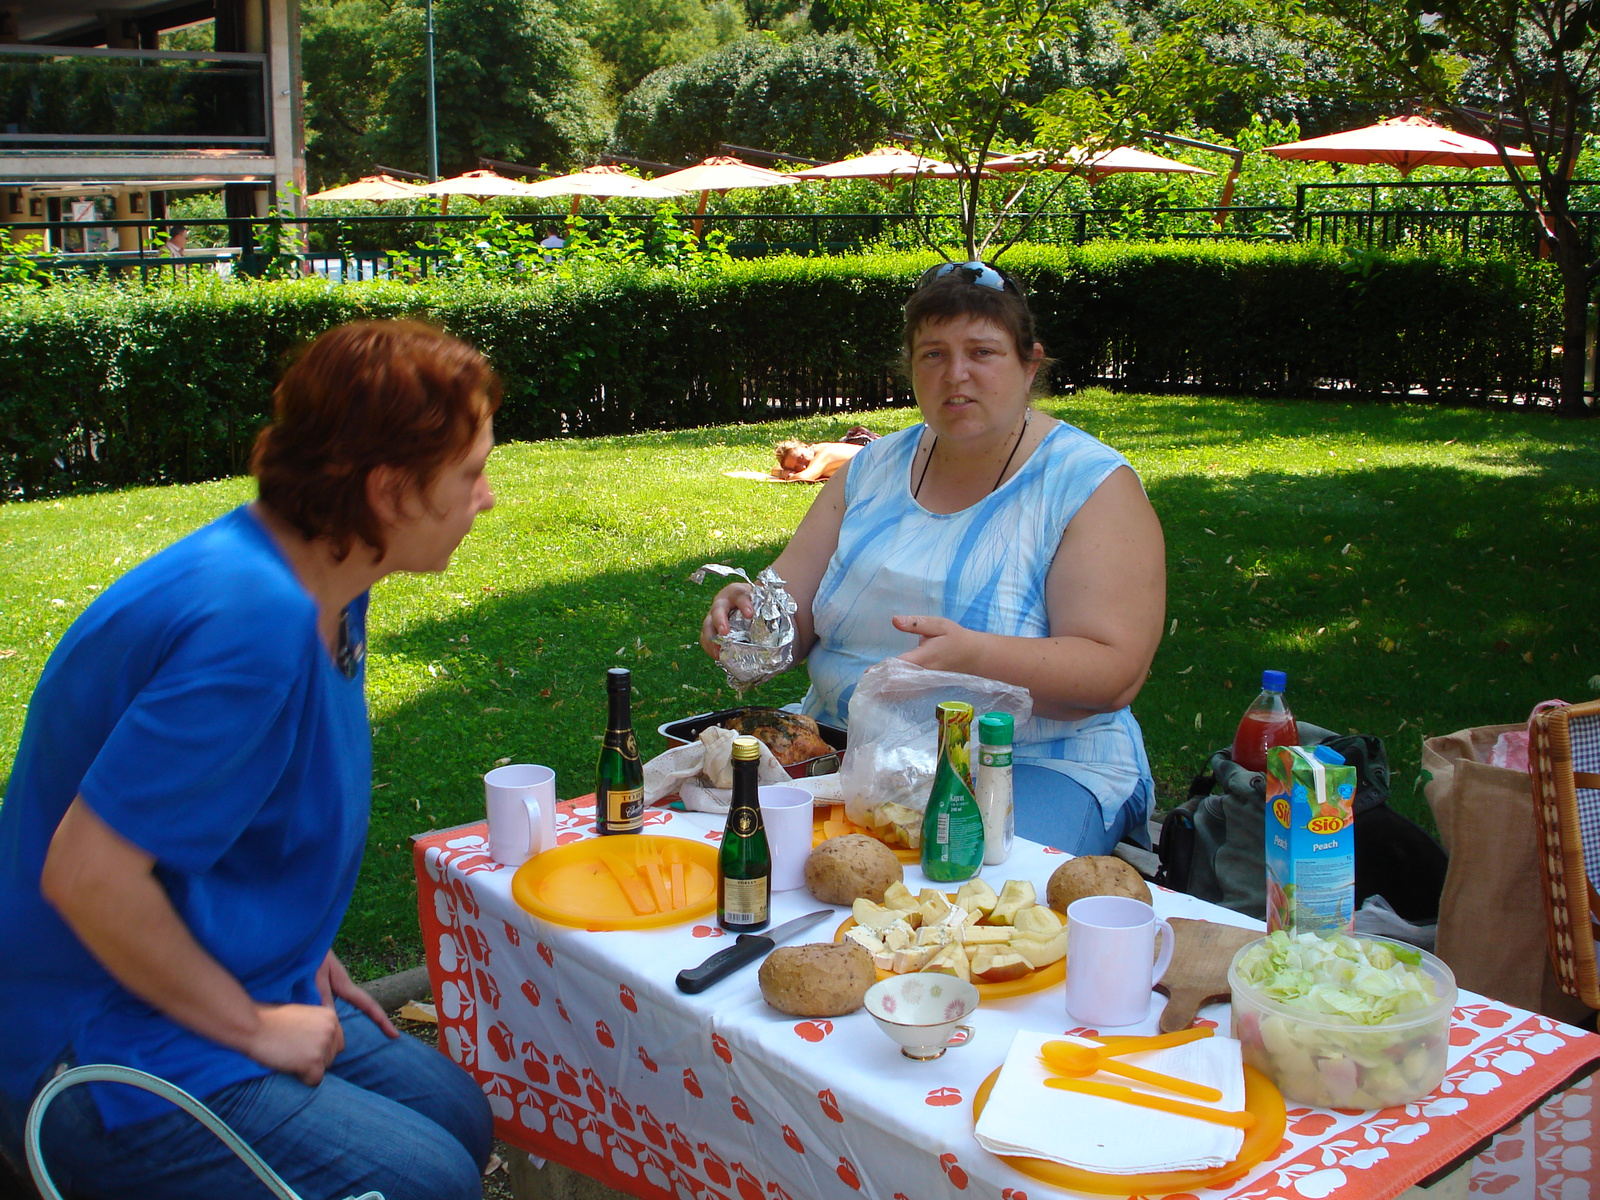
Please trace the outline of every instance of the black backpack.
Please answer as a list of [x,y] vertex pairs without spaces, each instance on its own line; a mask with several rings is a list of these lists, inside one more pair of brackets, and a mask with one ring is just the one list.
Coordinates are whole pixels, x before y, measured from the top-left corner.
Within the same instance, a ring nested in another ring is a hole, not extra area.
[[[1187,800],[1164,817],[1158,850],[1161,866],[1156,882],[1262,920],[1265,915],[1265,777],[1236,764],[1227,748],[1211,754],[1207,770],[1192,780]],[[1372,896],[1381,895],[1401,918],[1416,925],[1437,921],[1448,858],[1439,843],[1418,825],[1388,807],[1390,773],[1384,744],[1373,735],[1334,736],[1329,730],[1297,722],[1302,745],[1326,744],[1357,769],[1354,815],[1356,909]]]

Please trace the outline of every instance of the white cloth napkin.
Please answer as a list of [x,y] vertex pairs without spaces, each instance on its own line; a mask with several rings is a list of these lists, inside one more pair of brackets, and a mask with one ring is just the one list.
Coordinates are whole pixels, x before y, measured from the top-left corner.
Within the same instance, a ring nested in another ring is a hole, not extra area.
[[[1098,1045],[1085,1039],[1018,1030],[975,1131],[978,1143],[997,1155],[1035,1157],[1094,1172],[1120,1174],[1213,1169],[1227,1164],[1239,1155],[1245,1137],[1241,1129],[1043,1085],[1050,1073],[1039,1061],[1040,1047],[1049,1040],[1063,1040]],[[1121,1061],[1220,1089],[1222,1101],[1207,1106],[1234,1111],[1244,1108],[1244,1085],[1240,1044],[1234,1039],[1214,1036],[1176,1047],[1121,1056]],[[1198,1104],[1202,1103],[1113,1075],[1098,1073],[1086,1078],[1128,1085],[1137,1090]]]

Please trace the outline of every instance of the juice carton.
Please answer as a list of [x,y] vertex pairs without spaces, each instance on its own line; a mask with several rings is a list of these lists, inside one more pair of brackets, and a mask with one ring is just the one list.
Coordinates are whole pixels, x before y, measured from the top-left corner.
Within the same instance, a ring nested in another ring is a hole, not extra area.
[[1292,934],[1348,932],[1353,918],[1355,887],[1353,817],[1355,769],[1333,750],[1320,746],[1309,748],[1278,746],[1268,750],[1266,778],[1266,823],[1267,920],[1269,932],[1283,929]]

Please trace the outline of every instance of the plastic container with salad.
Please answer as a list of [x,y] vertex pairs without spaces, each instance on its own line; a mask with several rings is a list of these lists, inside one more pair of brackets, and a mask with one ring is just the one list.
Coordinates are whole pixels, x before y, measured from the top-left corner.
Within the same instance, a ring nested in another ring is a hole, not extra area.
[[1375,1109],[1416,1100],[1434,1090],[1444,1078],[1456,983],[1448,966],[1429,953],[1405,944],[1343,935],[1290,934],[1280,930],[1243,947],[1234,957],[1228,975],[1232,996],[1232,1035],[1241,1042],[1244,1061],[1267,1075],[1288,1099],[1327,1108]]

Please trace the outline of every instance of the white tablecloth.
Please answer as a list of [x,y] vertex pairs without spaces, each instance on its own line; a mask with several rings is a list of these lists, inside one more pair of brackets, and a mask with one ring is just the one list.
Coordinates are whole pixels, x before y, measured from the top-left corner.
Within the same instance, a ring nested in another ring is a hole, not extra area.
[[[419,902],[445,1051],[481,1079],[505,1139],[644,1197],[828,1200],[863,1196],[894,1200],[971,1196],[1018,1200],[1058,1193],[981,1149],[972,1136],[971,1098],[981,1081],[1001,1063],[1017,1028],[1055,1033],[1078,1030],[1064,1012],[1064,987],[983,1004],[974,1017],[975,1039],[928,1064],[907,1060],[863,1011],[831,1020],[796,1020],[765,1005],[753,964],[694,997],[676,990],[675,974],[728,944],[712,918],[659,931],[595,933],[547,924],[528,915],[511,899],[511,872],[489,859],[481,825],[429,835],[417,840]],[[1416,1104],[1362,1115],[1293,1108],[1281,1152],[1227,1192],[1242,1197],[1385,1199],[1458,1156],[1560,1084],[1580,1063],[1600,1056],[1600,1038],[1464,992],[1452,1038],[1450,1074],[1438,1093]],[[1040,894],[1063,854],[1019,839],[1010,861],[982,872],[996,889],[1008,878],[1029,878]],[[721,822],[707,816],[651,811],[646,832],[717,841]],[[1251,927],[1259,923],[1184,895],[1156,890],[1157,912]],[[774,925],[821,906],[803,889],[774,895]],[[563,805],[558,840],[592,835],[592,807]],[[1155,994],[1146,1023],[1117,1032],[1154,1032],[1165,1000]],[[830,940],[846,909],[798,940]],[[1227,1031],[1227,1007],[1218,1004],[1200,1014]],[[906,867],[907,887],[926,885],[919,869]]]

